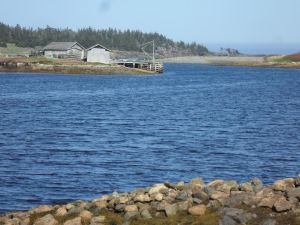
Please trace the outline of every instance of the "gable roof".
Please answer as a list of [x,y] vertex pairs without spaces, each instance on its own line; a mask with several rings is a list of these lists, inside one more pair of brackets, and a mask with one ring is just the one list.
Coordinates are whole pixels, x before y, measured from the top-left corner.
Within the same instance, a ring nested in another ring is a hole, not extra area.
[[91,48],[85,49],[88,51],[94,48],[98,48],[96,47],[100,48],[99,47],[106,50],[107,51],[111,51],[111,50],[107,48],[100,44],[96,44],[90,47]]
[[65,51],[71,49],[73,46],[78,45],[84,50],[85,48],[77,42],[52,42],[50,43],[42,49],[45,50],[60,50]]

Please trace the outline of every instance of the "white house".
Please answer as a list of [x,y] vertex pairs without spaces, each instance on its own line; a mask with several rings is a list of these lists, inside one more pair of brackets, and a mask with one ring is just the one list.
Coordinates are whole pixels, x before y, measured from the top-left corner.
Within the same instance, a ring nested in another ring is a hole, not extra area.
[[99,44],[97,44],[91,47],[86,50],[87,62],[96,62],[100,63],[109,64],[110,62],[110,50]]
[[77,42],[51,42],[51,43],[44,47],[43,49],[45,57],[52,58],[68,59],[79,60],[83,60],[85,57],[85,48]]

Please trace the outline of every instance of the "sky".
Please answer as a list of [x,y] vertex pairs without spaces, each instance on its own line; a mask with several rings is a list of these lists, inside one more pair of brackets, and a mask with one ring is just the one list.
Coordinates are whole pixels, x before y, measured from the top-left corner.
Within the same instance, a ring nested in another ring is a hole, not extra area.
[[74,29],[89,27],[100,29],[106,28],[129,29],[140,30],[146,32],[158,32],[176,41],[197,42],[206,46],[211,50],[217,51],[221,47],[238,48],[241,52],[263,54],[300,52],[300,0],[6,0],[2,0],[0,7],[0,21],[12,25],[20,24],[22,26],[35,28],[49,26],[61,28],[68,27]]

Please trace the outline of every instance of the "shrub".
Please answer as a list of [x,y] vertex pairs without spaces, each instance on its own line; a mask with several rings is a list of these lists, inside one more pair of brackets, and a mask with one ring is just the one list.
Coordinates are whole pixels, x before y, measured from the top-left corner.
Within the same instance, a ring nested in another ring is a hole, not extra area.
[[0,42],[0,47],[5,47],[6,49],[7,45],[5,42],[4,42]]

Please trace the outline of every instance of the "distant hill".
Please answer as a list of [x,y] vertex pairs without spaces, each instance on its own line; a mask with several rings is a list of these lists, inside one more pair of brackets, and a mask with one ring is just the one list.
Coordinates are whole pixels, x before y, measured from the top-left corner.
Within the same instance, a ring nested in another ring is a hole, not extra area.
[[[130,51],[141,52],[140,44],[141,45],[150,41],[155,40],[156,46],[156,51],[157,55],[166,57],[181,56],[194,56],[205,55],[209,53],[207,48],[205,46],[195,43],[176,42],[158,33],[144,33],[140,31],[128,30],[123,31],[115,29],[111,29],[98,30],[90,28],[86,28],[75,31],[67,28],[65,29],[59,29],[50,27],[34,29],[22,27],[20,25],[10,26],[0,22],[0,46],[4,47],[6,43],[14,43],[19,47],[29,47],[44,46],[53,41],[77,41],[86,47],[89,47],[97,43],[99,43],[113,50],[126,51]],[[151,48],[148,49],[150,52]]]

